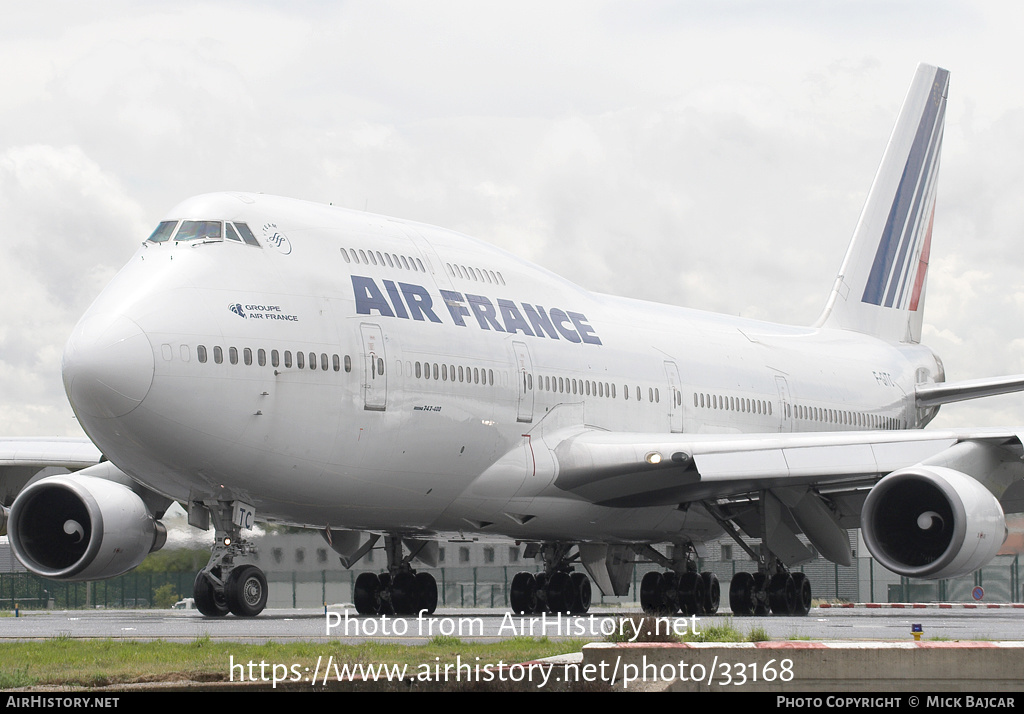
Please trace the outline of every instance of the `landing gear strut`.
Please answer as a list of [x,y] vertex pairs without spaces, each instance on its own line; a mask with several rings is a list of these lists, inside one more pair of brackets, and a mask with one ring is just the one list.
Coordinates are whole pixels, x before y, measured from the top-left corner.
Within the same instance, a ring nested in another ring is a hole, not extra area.
[[639,552],[667,569],[663,571],[652,571],[645,574],[640,585],[640,602],[645,613],[656,615],[673,615],[680,612],[685,615],[716,614],[720,604],[720,586],[717,576],[711,572],[699,573],[693,548],[687,548],[682,556],[677,558],[667,558],[648,545]]
[[[592,588],[590,578],[584,572],[575,572],[571,564],[580,554],[570,557],[568,553],[572,545],[548,543],[538,549],[544,560],[544,571],[540,573],[520,572],[515,575],[511,583],[509,597],[513,613],[526,615],[547,612],[579,615],[588,612],[592,599]],[[531,547],[527,548],[526,557],[531,557]]]
[[437,609],[438,591],[435,578],[428,572],[415,572],[409,564],[417,552],[413,552],[403,557],[402,540],[399,536],[385,536],[385,549],[388,560],[388,572],[379,574],[368,572],[362,573],[356,578],[353,595],[354,604],[358,613],[364,615],[413,615],[423,612],[430,616]]
[[232,502],[220,502],[215,506],[210,506],[209,511],[215,526],[215,540],[209,562],[197,575],[194,583],[193,596],[196,607],[203,615],[210,617],[222,617],[230,612],[239,617],[253,617],[261,613],[266,606],[268,598],[268,586],[266,578],[261,569],[254,565],[234,562],[256,552],[255,547],[241,536],[241,528],[232,521]]
[[792,573],[767,544],[765,535],[768,531],[764,506],[768,494],[762,492],[757,508],[757,518],[748,518],[748,533],[761,536],[761,542],[759,553],[745,542],[726,514],[713,504],[704,503],[706,509],[735,541],[759,565],[756,573],[738,572],[733,576],[729,591],[730,607],[735,615],[766,615],[770,613],[777,615],[808,615],[812,602],[811,586],[804,573]]

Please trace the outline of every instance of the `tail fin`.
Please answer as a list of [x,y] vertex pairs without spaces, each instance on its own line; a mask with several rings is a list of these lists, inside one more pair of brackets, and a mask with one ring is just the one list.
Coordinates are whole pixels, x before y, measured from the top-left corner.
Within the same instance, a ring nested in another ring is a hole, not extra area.
[[895,342],[920,342],[925,291],[949,74],[948,70],[920,64],[899,115],[843,263],[818,325],[862,332]]

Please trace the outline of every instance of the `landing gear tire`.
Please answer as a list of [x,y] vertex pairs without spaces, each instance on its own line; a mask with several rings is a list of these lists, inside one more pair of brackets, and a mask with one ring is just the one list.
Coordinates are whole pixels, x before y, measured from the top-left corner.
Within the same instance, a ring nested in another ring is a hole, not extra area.
[[735,615],[742,616],[753,615],[757,604],[754,589],[754,578],[749,572],[739,572],[734,575],[731,581],[729,594],[730,608]]
[[686,615],[703,615],[705,595],[704,582],[699,573],[693,572],[687,572],[678,577],[677,598],[680,609]]
[[197,575],[194,582],[193,595],[195,605],[201,614],[208,617],[222,617],[228,614],[229,608],[223,592],[218,593],[212,581],[207,573],[201,571]]
[[553,613],[567,613],[571,612],[574,599],[574,591],[572,579],[567,572],[558,571],[551,575],[546,587],[548,608]]
[[381,593],[382,589],[379,576],[374,573],[364,572],[357,577],[354,586],[353,599],[357,612],[362,615],[377,615],[382,613]]
[[704,588],[704,595],[703,610],[704,614],[709,615],[716,614],[720,606],[721,592],[720,584],[716,575],[711,572],[704,572],[700,576],[703,582]]
[[592,589],[589,577],[585,573],[575,572],[570,575],[573,593],[573,598],[570,610],[574,614],[585,614],[589,609],[592,599]]
[[803,616],[807,615],[812,605],[812,591],[810,583],[803,572],[792,573],[795,595],[793,614]]
[[509,596],[511,609],[514,613],[524,615],[532,614],[538,611],[537,592],[537,583],[534,574],[524,571],[516,574],[512,579]]
[[390,588],[390,601],[396,615],[405,615],[414,614],[417,604],[416,579],[414,573],[403,571],[398,573],[392,578]]
[[645,613],[653,615],[661,613],[664,607],[664,586],[662,573],[656,571],[652,571],[645,574],[641,581],[640,592],[640,600],[642,608]]
[[385,572],[378,575],[380,586],[380,607],[379,614],[384,615],[396,615],[395,610],[391,598],[392,577],[390,573]]
[[438,600],[438,591],[435,578],[429,573],[425,572],[416,573],[415,579],[417,595],[417,602],[416,609],[417,613],[423,612],[427,615],[433,615],[436,609]]
[[738,573],[732,577],[732,581],[729,585],[729,605],[734,615],[758,615],[758,604],[757,574],[743,573]]
[[268,596],[268,587],[266,577],[260,569],[253,565],[245,565],[233,568],[224,587],[226,604],[231,613],[239,617],[255,617],[266,607]]
[[767,585],[767,577],[763,572],[752,573],[754,584],[754,597],[755,601],[754,614],[760,616],[767,616],[770,612]]
[[780,615],[790,615],[795,611],[796,593],[792,576],[788,573],[778,573],[770,579],[768,589],[769,601],[773,614]]
[[672,571],[664,571],[662,574],[662,596],[659,614],[667,616],[676,614],[679,610],[681,605],[680,578],[679,574]]

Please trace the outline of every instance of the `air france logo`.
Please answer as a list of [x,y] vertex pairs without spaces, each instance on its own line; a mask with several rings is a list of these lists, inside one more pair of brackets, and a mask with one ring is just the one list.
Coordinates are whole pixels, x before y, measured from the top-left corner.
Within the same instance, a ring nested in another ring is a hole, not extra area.
[[[450,319],[456,326],[465,327],[475,321],[480,329],[513,334],[520,332],[528,336],[598,345],[603,344],[584,314],[565,310],[503,299],[497,299],[496,304],[484,296],[445,290],[440,290],[441,297]],[[435,310],[433,298],[424,286],[383,280],[383,292],[373,278],[351,275],[357,315],[370,315],[373,311],[381,316],[444,323],[438,313],[445,314],[440,310]]]
[[280,305],[250,304],[243,305],[239,303],[229,304],[229,310],[233,313],[243,318],[274,320],[294,322],[298,322],[298,316],[293,314],[285,314]]

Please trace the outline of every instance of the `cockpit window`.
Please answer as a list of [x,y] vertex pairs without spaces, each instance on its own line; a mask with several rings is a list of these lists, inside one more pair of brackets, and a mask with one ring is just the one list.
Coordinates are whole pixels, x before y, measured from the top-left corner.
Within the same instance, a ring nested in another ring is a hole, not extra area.
[[183,221],[180,228],[175,236],[175,241],[208,240],[206,239],[219,240],[222,238],[222,223],[218,221]]
[[162,221],[153,232],[148,239],[148,241],[155,242],[164,242],[168,240],[173,233],[175,228],[177,225],[177,221]]
[[166,242],[172,239],[176,242],[183,241],[219,241],[225,239],[258,247],[262,247],[246,223],[233,222],[190,220],[184,221],[167,221],[161,222],[149,237],[148,242]]
[[258,247],[260,246],[253,233],[245,223],[241,223],[235,222],[235,226],[242,237],[243,241],[247,244]]

